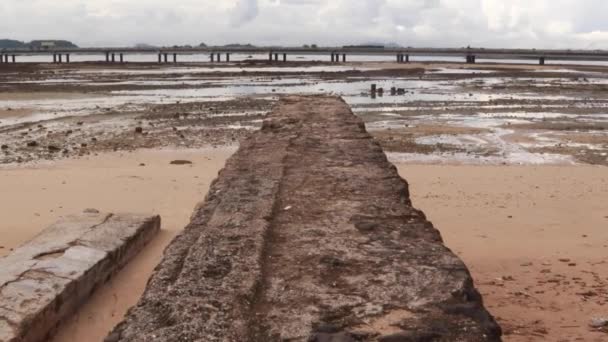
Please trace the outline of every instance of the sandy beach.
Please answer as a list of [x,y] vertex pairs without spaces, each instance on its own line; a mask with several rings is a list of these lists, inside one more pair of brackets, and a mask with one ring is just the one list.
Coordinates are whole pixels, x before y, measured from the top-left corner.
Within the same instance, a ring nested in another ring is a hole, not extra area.
[[[604,230],[608,222],[608,171],[602,166],[490,166],[397,164],[400,174],[409,181],[412,200],[440,230],[446,242],[468,265],[488,307],[504,329],[506,341],[602,341],[605,335],[588,329],[590,319],[605,316],[607,270],[608,231]],[[186,225],[196,203],[204,198],[207,188],[235,148],[196,150],[141,150],[131,153],[112,153],[91,157],[16,167],[3,167],[0,177],[0,190],[13,195],[0,197],[0,205],[3,209],[2,255],[30,238],[60,216],[90,208],[113,211],[157,213],[162,216],[162,232],[133,262],[96,292],[91,300],[60,330],[54,341],[101,340],[138,299],[152,270],[160,259],[164,246]],[[191,160],[194,164],[181,166],[169,165],[175,159]]]
[[400,173],[409,183],[413,204],[425,212],[427,216],[442,233],[447,246],[454,250],[468,265],[489,309],[504,329],[504,341],[605,341],[605,334],[590,331],[589,324],[592,318],[606,317],[608,272],[605,265],[608,261],[608,168],[592,166],[471,166],[431,165],[398,165]]
[[[78,213],[88,208],[112,212],[154,213],[162,216],[162,231],[149,246],[112,279],[95,292],[93,296],[68,323],[60,329],[54,341],[102,341],[110,329],[121,320],[126,310],[137,302],[153,269],[160,260],[164,248],[188,222],[196,204],[204,199],[209,185],[235,148],[225,148],[193,150],[139,150],[133,153],[112,153],[86,158],[18,167],[3,166],[0,170],[0,203],[3,221],[0,227],[0,256],[9,253],[11,249],[30,239],[63,215]],[[192,165],[169,165],[172,160],[190,160]]]

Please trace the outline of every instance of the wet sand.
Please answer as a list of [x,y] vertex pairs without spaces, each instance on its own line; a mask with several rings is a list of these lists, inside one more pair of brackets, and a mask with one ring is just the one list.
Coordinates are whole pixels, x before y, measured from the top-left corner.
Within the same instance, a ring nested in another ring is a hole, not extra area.
[[442,233],[448,247],[454,250],[468,265],[489,309],[498,319],[505,332],[505,341],[607,341],[606,333],[591,332],[589,325],[592,318],[607,317],[608,287],[608,199],[608,168],[589,166],[492,166],[402,165],[397,165],[401,175],[409,181],[413,205],[422,210]]
[[[112,327],[119,322],[128,308],[136,303],[144,288],[150,273],[159,261],[165,246],[188,222],[196,203],[204,198],[210,183],[235,149],[231,148],[197,150],[139,150],[133,153],[110,153],[88,158],[71,159],[25,167],[1,166],[0,171],[0,213],[2,220],[0,228],[0,256],[5,255],[13,248],[28,240],[61,216],[80,212],[87,208],[93,208],[104,211],[146,213],[160,214],[162,218],[162,230],[159,236],[123,270],[102,287],[97,290],[90,301],[61,329],[54,342],[101,341]],[[192,165],[170,165],[171,160],[192,160]]]

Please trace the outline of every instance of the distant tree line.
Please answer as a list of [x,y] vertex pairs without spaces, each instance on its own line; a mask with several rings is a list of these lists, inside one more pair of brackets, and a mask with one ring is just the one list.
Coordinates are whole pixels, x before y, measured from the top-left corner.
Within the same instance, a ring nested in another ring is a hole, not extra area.
[[69,41],[65,40],[34,40],[30,42],[24,42],[16,40],[6,39],[0,39],[0,49],[22,49],[39,50],[59,48],[78,48],[78,46]]

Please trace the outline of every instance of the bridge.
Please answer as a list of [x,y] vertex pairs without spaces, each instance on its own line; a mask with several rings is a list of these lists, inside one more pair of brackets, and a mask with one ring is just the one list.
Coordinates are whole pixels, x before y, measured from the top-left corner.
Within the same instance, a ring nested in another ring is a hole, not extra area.
[[394,56],[397,63],[409,63],[412,56],[436,57],[461,57],[465,63],[476,63],[477,58],[486,59],[534,60],[543,65],[547,60],[578,61],[608,61],[608,50],[548,50],[526,49],[495,49],[473,48],[412,48],[334,47],[307,48],[303,47],[206,47],[184,48],[141,48],[117,47],[101,48],[51,49],[47,50],[5,49],[0,49],[0,63],[17,63],[20,56],[49,55],[49,62],[58,63],[70,63],[70,55],[105,55],[106,63],[125,63],[125,55],[132,54],[152,55],[150,62],[161,63],[177,63],[179,55],[208,54],[210,62],[229,62],[232,54],[268,54],[268,60],[275,62],[287,62],[290,55],[327,55],[327,60],[336,63],[347,62],[349,55],[368,56]]

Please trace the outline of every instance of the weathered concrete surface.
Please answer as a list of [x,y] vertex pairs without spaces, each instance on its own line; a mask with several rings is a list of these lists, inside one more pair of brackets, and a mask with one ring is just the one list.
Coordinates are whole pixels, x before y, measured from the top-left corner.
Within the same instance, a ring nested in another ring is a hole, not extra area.
[[46,229],[33,239],[0,260],[0,342],[30,342],[45,341],[61,321],[73,312],[92,292],[97,286],[103,283],[141,249],[160,230],[160,217],[119,214],[88,213],[64,218]]
[[283,100],[269,116],[261,131],[244,141],[212,186],[206,200],[194,213],[191,224],[167,247],[163,260],[154,273],[139,304],[131,309],[126,319],[107,337],[106,341],[383,341],[500,341],[500,329],[483,305],[465,265],[443,244],[439,233],[410,202],[407,183],[401,179],[380,148],[342,100],[331,97],[292,97]]

